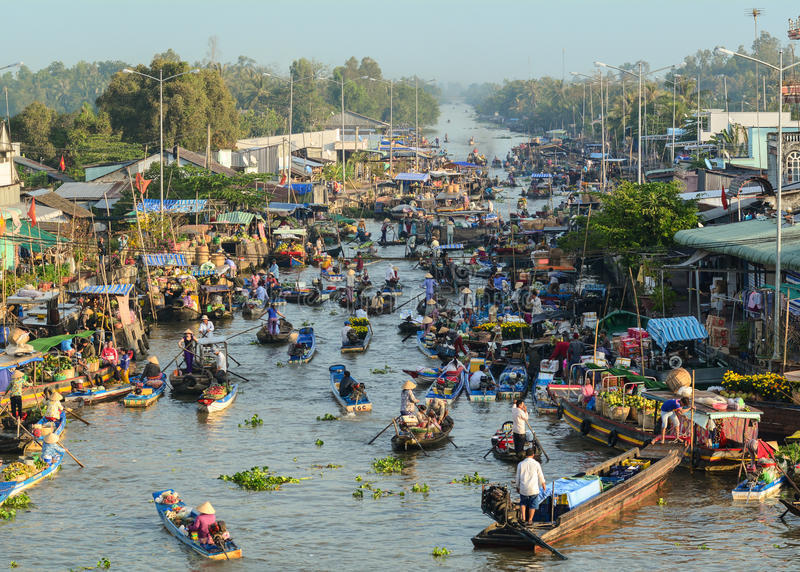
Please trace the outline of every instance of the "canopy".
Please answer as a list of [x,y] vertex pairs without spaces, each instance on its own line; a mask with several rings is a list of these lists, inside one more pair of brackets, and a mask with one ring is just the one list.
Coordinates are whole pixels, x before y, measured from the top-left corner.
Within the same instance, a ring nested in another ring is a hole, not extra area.
[[42,361],[42,354],[37,352],[38,353],[21,356],[12,356],[5,353],[0,354],[0,369],[7,369],[15,367],[19,367],[28,364],[28,363]]
[[341,215],[335,214],[331,214],[330,216],[331,220],[332,220],[337,223],[353,224],[357,221],[356,220],[351,218],[345,217]]
[[[205,209],[207,203],[207,199],[193,200],[163,200],[164,212],[175,213],[198,213]],[[157,199],[144,199],[140,202],[137,201],[136,210],[142,212],[160,212],[161,208],[161,201]]]
[[289,185],[283,185],[278,188],[284,189],[288,188],[297,195],[304,195],[313,192],[313,183],[292,183]]
[[84,295],[103,295],[126,296],[133,290],[133,284],[112,284],[110,285],[105,285],[87,286],[77,292],[77,294]]
[[534,179],[538,179],[553,178],[553,175],[549,173],[531,173],[530,178]]
[[428,173],[409,173],[400,173],[395,176],[394,180],[398,181],[421,182],[426,182],[430,180],[430,177]]
[[28,221],[22,220],[21,225],[19,229],[12,238],[19,245],[27,249],[32,248],[34,252],[41,252],[46,249],[55,246],[59,243],[64,244],[70,241],[63,239],[58,239],[56,236],[37,227],[31,226]]
[[232,212],[225,212],[217,216],[216,224],[234,224],[249,225],[254,218],[258,217],[259,220],[264,220],[260,216],[253,213],[238,211],[234,211]]
[[190,266],[183,254],[169,253],[164,253],[162,254],[151,254],[143,255],[142,258],[143,262],[148,266],[153,266],[157,267],[162,266],[182,266],[180,267]]
[[641,315],[637,320],[637,314],[622,310],[617,310],[608,314],[599,321],[598,329],[607,331],[609,335],[616,333],[625,331],[630,327],[636,327],[640,323],[642,327],[646,328],[650,318]]
[[703,325],[693,316],[684,316],[686,317],[662,318],[653,318],[648,321],[646,329],[656,344],[662,349],[666,349],[667,345],[672,342],[698,340],[708,338],[708,333]]
[[456,161],[451,163],[450,164],[465,168],[478,169],[482,168],[482,166],[473,163],[460,161]]
[[87,331],[74,334],[67,334],[31,340],[29,343],[37,352],[46,352],[58,345],[63,341],[72,339],[77,337],[84,338],[91,336],[94,332],[94,330]]

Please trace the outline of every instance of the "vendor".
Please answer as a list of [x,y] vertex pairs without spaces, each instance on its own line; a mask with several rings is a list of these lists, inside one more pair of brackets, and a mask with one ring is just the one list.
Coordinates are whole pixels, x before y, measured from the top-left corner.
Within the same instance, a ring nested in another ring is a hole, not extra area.
[[57,457],[62,456],[67,452],[62,446],[58,444],[59,436],[54,433],[50,433],[44,437],[41,451],[40,458],[49,464],[53,462]]
[[201,544],[214,544],[209,530],[210,526],[216,522],[215,511],[210,502],[206,501],[194,509],[199,514],[192,524],[187,527],[188,532],[196,532],[198,537],[197,542]]
[[141,375],[141,379],[145,380],[156,379],[161,379],[161,370],[159,362],[157,356],[150,356],[147,361],[148,361],[143,370]]
[[415,415],[417,406],[419,402],[412,390],[417,386],[412,380],[407,380],[402,387],[401,398],[401,415]]
[[48,421],[55,423],[59,423],[64,408],[61,402],[63,399],[62,395],[57,391],[53,390],[48,395],[45,409],[44,418]]
[[667,427],[670,423],[674,427],[675,431],[675,441],[678,440],[680,432],[680,421],[678,414],[683,414],[685,408],[689,408],[691,404],[690,398],[682,397],[679,399],[671,399],[664,402],[661,408],[661,442],[665,442]]
[[104,345],[103,349],[101,352],[100,357],[104,365],[116,365],[119,361],[119,356],[118,352],[114,346],[112,341],[107,341]]
[[201,323],[199,327],[199,334],[201,338],[210,337],[214,330],[214,324],[209,319],[207,315],[203,315],[201,319]]
[[183,354],[185,366],[185,373],[189,375],[192,371],[194,355],[196,350],[197,343],[194,337],[194,335],[191,329],[185,330],[183,338],[179,342],[179,347],[183,350]]

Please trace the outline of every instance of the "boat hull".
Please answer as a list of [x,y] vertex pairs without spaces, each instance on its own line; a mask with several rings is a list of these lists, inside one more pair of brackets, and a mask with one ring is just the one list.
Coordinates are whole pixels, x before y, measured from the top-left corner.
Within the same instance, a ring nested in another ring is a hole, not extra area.
[[307,347],[306,351],[300,356],[290,356],[288,360],[288,364],[302,364],[310,362],[314,355],[316,350],[316,339],[313,327],[303,327],[298,332],[298,336],[297,343],[304,343]]
[[350,398],[344,398],[339,393],[339,384],[346,369],[344,365],[338,364],[329,367],[330,379],[330,385],[332,394],[334,398],[343,410],[348,413],[354,413],[367,412],[372,410],[372,403],[365,393],[364,398],[357,401]]
[[231,389],[222,399],[214,400],[210,403],[206,404],[198,400],[198,410],[201,412],[211,413],[224,410],[231,406],[238,392],[238,384],[231,385]]
[[0,481],[0,504],[8,498],[12,498],[22,493],[26,490],[34,486],[46,478],[54,474],[58,471],[63,460],[63,456],[58,456],[51,464],[38,473],[35,474],[22,481]]
[[413,439],[409,434],[402,433],[394,435],[391,440],[392,449],[395,451],[411,451],[423,449],[425,450],[440,447],[446,445],[449,440],[449,436],[454,424],[453,419],[448,415],[442,424],[441,431],[438,431],[429,437],[425,437],[423,433],[414,433]]
[[781,476],[770,483],[757,483],[754,487],[750,488],[747,480],[742,481],[732,491],[732,497],[734,501],[763,500],[770,497],[779,495],[782,487],[786,480],[785,476]]

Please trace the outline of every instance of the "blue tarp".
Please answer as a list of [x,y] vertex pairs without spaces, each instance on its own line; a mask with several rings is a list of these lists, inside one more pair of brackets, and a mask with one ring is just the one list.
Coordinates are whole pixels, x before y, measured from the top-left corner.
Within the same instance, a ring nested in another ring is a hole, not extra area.
[[708,333],[704,326],[693,316],[656,319],[654,318],[649,320],[646,327],[647,331],[654,341],[662,350],[666,348],[668,344],[672,342],[698,340],[704,339],[708,337]]
[[164,253],[162,254],[150,254],[142,256],[143,262],[149,266],[180,266],[182,267],[189,266],[188,262],[183,254],[169,253]]
[[553,175],[548,173],[532,173],[529,178],[535,179],[553,178]]
[[422,182],[426,182],[430,180],[430,175],[427,173],[399,173],[393,178],[397,181]]
[[107,285],[87,286],[76,293],[84,295],[90,294],[99,295],[112,295],[121,296],[128,295],[133,288],[133,284],[118,284],[116,285],[113,284]]
[[452,164],[460,167],[478,169],[483,168],[479,165],[462,161],[457,161],[450,164]]
[[293,183],[290,185],[284,185],[279,188],[289,189],[298,195],[302,195],[307,194],[313,192],[313,183]]
[[[164,200],[164,211],[174,213],[197,213],[204,210],[207,202],[206,198],[198,200]],[[161,208],[161,201],[157,199],[144,199],[137,204],[137,210],[147,212],[160,212]]]

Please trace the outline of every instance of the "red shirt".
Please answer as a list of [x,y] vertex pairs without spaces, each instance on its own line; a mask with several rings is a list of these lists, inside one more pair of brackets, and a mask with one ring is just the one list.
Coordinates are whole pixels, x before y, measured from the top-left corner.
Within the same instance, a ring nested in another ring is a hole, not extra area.
[[554,350],[549,359],[558,359],[562,360],[567,358],[568,350],[569,346],[569,342],[565,341],[561,341],[556,343]]

